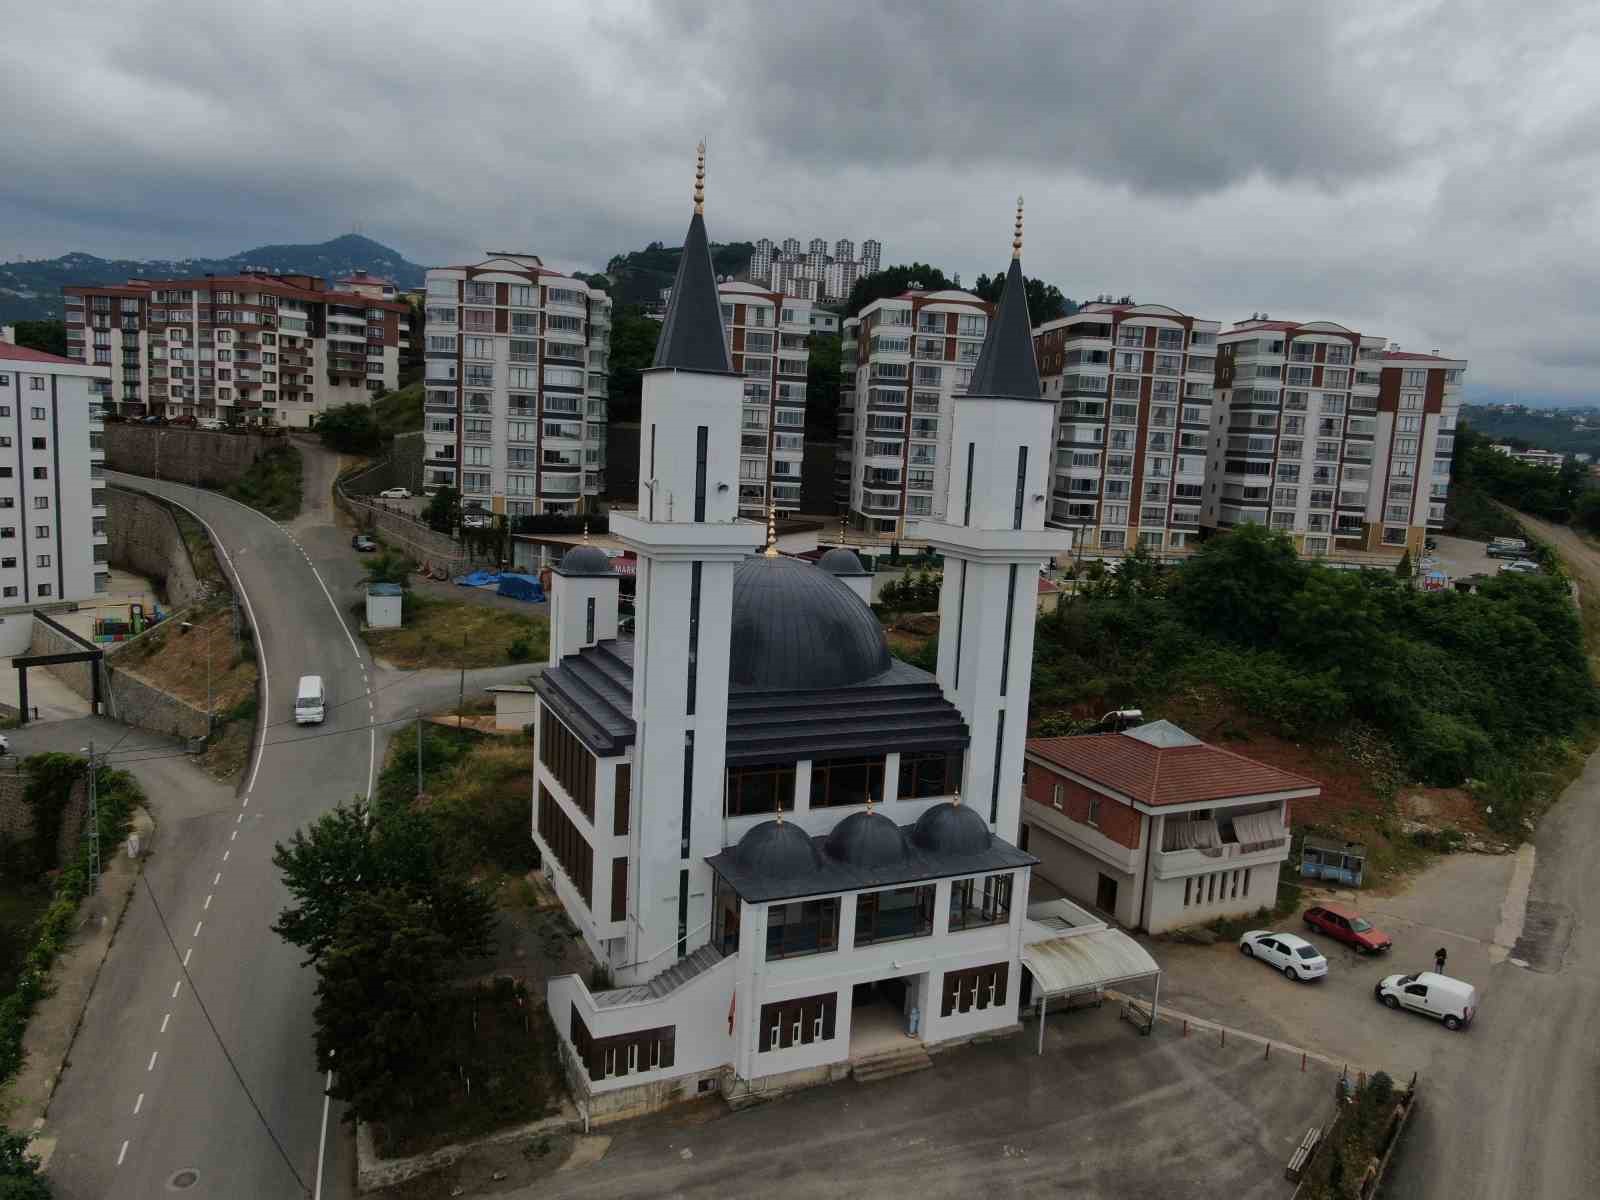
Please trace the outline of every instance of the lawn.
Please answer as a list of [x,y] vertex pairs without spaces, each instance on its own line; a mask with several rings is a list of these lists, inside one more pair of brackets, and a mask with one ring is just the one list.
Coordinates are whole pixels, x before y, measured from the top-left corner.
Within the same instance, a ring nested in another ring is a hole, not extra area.
[[221,488],[224,494],[253,508],[276,520],[289,520],[299,513],[301,504],[302,466],[300,450],[286,443],[275,446],[261,454],[243,476]]
[[548,653],[548,619],[538,616],[527,616],[492,607],[412,596],[406,601],[407,613],[402,629],[364,631],[372,654],[399,668],[478,668],[544,660]]

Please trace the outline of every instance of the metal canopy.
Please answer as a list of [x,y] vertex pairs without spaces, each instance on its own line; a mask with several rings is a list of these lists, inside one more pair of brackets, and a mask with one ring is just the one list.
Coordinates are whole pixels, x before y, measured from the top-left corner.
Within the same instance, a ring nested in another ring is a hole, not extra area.
[[1038,1053],[1042,1053],[1047,1002],[1050,998],[1147,977],[1155,977],[1155,990],[1152,998],[1149,1025],[1153,1028],[1157,1011],[1161,968],[1142,946],[1132,938],[1116,929],[1104,928],[1046,939],[1024,946],[1021,961],[1040,989]]

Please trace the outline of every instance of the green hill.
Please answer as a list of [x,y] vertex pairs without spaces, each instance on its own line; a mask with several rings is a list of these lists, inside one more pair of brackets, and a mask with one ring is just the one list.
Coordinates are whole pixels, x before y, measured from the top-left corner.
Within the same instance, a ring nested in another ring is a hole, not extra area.
[[[643,250],[614,256],[607,265],[606,272],[613,282],[611,294],[616,305],[652,305],[658,302],[660,291],[673,285],[682,247],[665,247],[661,242],[653,242]],[[753,244],[746,242],[724,244],[713,243],[711,247],[714,270],[719,277],[736,275],[746,270],[753,253]]]

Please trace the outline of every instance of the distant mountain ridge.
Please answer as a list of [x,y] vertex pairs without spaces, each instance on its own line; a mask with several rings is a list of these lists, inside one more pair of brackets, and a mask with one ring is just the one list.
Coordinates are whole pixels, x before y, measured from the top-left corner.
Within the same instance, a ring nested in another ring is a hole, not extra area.
[[424,285],[425,268],[406,259],[400,252],[364,236],[349,233],[319,244],[287,244],[259,246],[225,258],[197,258],[181,260],[109,260],[77,251],[49,260],[0,263],[0,323],[61,317],[63,309],[62,286],[73,284],[121,284],[131,277],[168,279],[198,276],[235,274],[249,269],[319,275],[330,281],[361,270],[394,280],[403,290]]

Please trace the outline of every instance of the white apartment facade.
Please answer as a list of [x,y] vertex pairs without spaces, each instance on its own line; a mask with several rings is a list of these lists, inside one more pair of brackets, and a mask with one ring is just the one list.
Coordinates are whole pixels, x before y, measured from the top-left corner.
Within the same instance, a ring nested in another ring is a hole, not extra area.
[[854,529],[880,536],[904,536],[908,521],[922,519],[944,520],[946,490],[951,471],[952,429],[956,398],[965,392],[981,350],[993,307],[970,293],[955,289],[907,293],[873,302],[842,324],[841,387],[838,414],[839,443],[835,463],[835,502]]
[[608,362],[612,303],[604,292],[547,267],[535,255],[494,253],[478,264],[431,269],[427,274],[424,427],[424,485],[458,488],[464,504],[509,517],[582,513],[605,489]]
[[32,634],[32,610],[82,600],[106,589],[108,580],[100,416],[110,370],[0,341],[0,657],[24,653]]
[[1141,544],[1160,558],[1189,554],[1198,534],[1205,483],[1218,323],[1162,305],[1094,302],[1067,317],[1045,323],[1033,331],[1045,395],[1057,404],[1057,424],[1048,518],[1050,526],[1074,530],[1079,553],[1115,559]]
[[120,416],[219,419],[234,423],[310,427],[331,406],[368,403],[374,395],[397,388],[401,355],[409,346],[409,310],[406,304],[361,292],[329,289],[318,276],[246,274],[165,281],[132,280],[119,286],[86,285],[64,287],[68,353],[76,361],[110,368],[112,388],[106,399]]
[[722,316],[735,371],[744,375],[739,470],[739,516],[763,521],[771,505],[785,513],[799,512],[803,458],[812,311],[810,301],[763,289],[752,283],[730,281],[719,284]]

